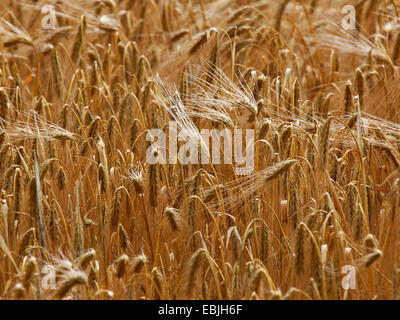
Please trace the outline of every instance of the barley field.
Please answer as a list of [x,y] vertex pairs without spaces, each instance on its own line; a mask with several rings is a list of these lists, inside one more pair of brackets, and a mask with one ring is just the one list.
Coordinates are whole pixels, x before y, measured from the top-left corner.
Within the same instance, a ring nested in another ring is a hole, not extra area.
[[[0,299],[80,299],[85,300],[142,299],[259,299],[344,300],[400,298],[400,0],[70,0],[0,0]],[[176,142],[184,158],[204,145],[203,128],[220,132],[254,133],[239,153],[251,155],[250,171],[240,175],[236,161],[229,162],[229,141],[224,139],[220,147],[211,149],[223,159],[184,163],[173,157],[174,146],[169,144],[171,123],[187,134]],[[152,149],[154,129],[166,131],[166,147]],[[161,161],[149,162],[149,149]]]

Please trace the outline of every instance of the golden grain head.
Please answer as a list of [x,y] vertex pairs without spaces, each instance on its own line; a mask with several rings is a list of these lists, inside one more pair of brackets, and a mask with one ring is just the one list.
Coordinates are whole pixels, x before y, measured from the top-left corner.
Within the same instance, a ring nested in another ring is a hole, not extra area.
[[[241,299],[318,299],[331,300],[398,299],[400,177],[400,115],[397,111],[400,98],[400,66],[399,1],[335,1],[334,7],[328,0],[155,1],[117,0],[95,1],[47,1],[55,6],[55,16],[44,14],[41,1],[1,0],[0,25],[0,299]],[[55,272],[55,289],[41,288],[45,269]],[[356,288],[343,286],[346,271],[356,270]],[[150,161],[150,153],[160,161]],[[347,17],[341,9],[350,9]]]

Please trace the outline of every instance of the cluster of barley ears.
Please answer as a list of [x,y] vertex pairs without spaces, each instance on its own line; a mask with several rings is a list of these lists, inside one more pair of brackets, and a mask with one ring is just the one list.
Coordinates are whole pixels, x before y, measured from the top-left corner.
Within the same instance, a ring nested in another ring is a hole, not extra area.
[[[400,120],[397,105],[400,101],[400,4],[394,0],[329,1],[325,0],[147,0],[55,1],[2,0],[0,6],[0,298],[14,299],[400,299],[399,259],[400,201]],[[233,164],[150,164],[146,161],[147,133],[154,128],[166,129],[172,119],[180,130],[188,129],[190,143],[202,143],[201,129],[255,129],[255,169],[249,176],[236,176]],[[341,8],[350,2],[356,8],[356,30],[344,30],[341,25]],[[57,29],[42,29],[42,6],[55,6]],[[346,289],[342,284],[346,265],[355,269],[356,287]]]

